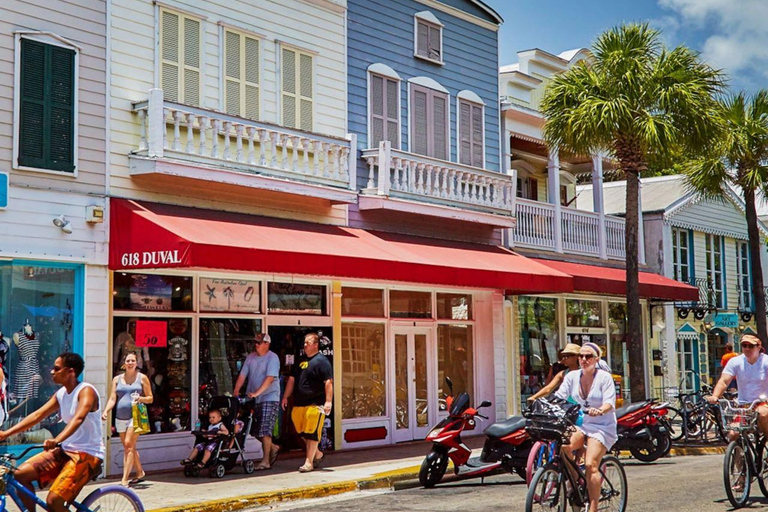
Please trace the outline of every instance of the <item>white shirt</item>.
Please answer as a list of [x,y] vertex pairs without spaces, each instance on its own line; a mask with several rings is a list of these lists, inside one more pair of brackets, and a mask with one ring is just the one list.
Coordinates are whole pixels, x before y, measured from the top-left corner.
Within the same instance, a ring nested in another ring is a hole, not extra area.
[[103,441],[100,398],[95,388],[90,384],[81,381],[70,394],[65,387],[61,387],[55,395],[59,404],[62,422],[67,424],[74,418],[79,402],[79,393],[86,387],[92,388],[96,393],[98,402],[96,411],[89,412],[80,427],[68,438],[61,443],[63,451],[84,452],[103,460],[105,456],[105,446]]
[[731,358],[727,363],[722,373],[736,378],[738,385],[738,399],[740,403],[750,403],[758,398],[763,394],[768,395],[768,355],[764,354],[760,354],[754,364],[750,364],[744,354]]

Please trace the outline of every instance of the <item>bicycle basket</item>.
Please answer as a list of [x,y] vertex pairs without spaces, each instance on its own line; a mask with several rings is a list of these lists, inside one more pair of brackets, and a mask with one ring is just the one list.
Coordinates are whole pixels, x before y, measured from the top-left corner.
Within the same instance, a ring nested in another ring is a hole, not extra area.
[[741,407],[728,404],[721,407],[723,427],[727,430],[737,430],[742,431],[754,429],[757,412],[758,411],[749,409],[747,406]]
[[536,440],[560,440],[564,438],[570,425],[565,419],[549,415],[531,414],[527,416],[525,428],[530,437]]

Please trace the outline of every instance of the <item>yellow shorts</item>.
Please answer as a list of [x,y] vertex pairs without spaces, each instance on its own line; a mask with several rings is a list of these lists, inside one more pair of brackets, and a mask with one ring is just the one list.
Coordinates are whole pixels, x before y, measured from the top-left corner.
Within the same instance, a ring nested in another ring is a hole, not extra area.
[[306,439],[320,441],[322,434],[322,430],[325,419],[325,415],[322,411],[322,406],[311,405],[305,406],[293,407],[291,414],[292,421],[298,434]]
[[26,463],[31,465],[37,473],[39,486],[43,488],[51,484],[50,491],[61,497],[67,503],[71,503],[90,479],[95,471],[101,466],[103,460],[83,452],[66,452],[60,448],[49,451],[44,451],[30,458]]

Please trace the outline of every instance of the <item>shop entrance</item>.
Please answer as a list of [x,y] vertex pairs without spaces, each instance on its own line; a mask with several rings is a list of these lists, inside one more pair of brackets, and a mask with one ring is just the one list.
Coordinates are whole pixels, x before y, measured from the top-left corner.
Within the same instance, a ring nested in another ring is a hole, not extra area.
[[[331,326],[269,326],[267,332],[271,339],[270,349],[278,355],[281,366],[280,382],[281,388],[281,398],[284,393],[286,384],[293,371],[294,367],[304,357],[303,344],[305,335],[312,332],[318,333],[320,337],[320,353],[326,356],[333,366],[333,331]],[[288,408],[279,414],[277,424],[275,428],[277,435],[277,443],[281,445],[281,449],[303,449],[304,445],[301,439],[296,433],[291,421],[290,404]],[[321,443],[321,450],[333,449],[333,421],[332,416],[326,418]],[[340,402],[334,396],[334,409]]]
[[401,442],[424,438],[428,432],[436,413],[434,390],[437,386],[429,384],[434,380],[434,364],[436,351],[431,327],[392,327],[392,333],[394,352],[393,378],[390,379],[395,388],[391,394],[395,397],[394,438],[396,442]]

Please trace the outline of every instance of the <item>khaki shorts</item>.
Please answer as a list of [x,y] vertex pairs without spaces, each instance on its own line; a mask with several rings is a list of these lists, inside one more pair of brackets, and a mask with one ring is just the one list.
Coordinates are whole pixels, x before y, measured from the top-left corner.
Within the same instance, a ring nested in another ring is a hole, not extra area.
[[31,465],[37,473],[39,486],[43,489],[50,484],[50,492],[54,493],[64,499],[66,503],[70,503],[74,500],[102,463],[101,459],[84,452],[66,452],[60,448],[49,451],[45,451],[30,458],[26,463]]
[[297,433],[306,439],[320,441],[322,434],[322,430],[325,419],[325,415],[322,411],[322,406],[314,405],[307,406],[293,407],[291,414],[291,418]]

